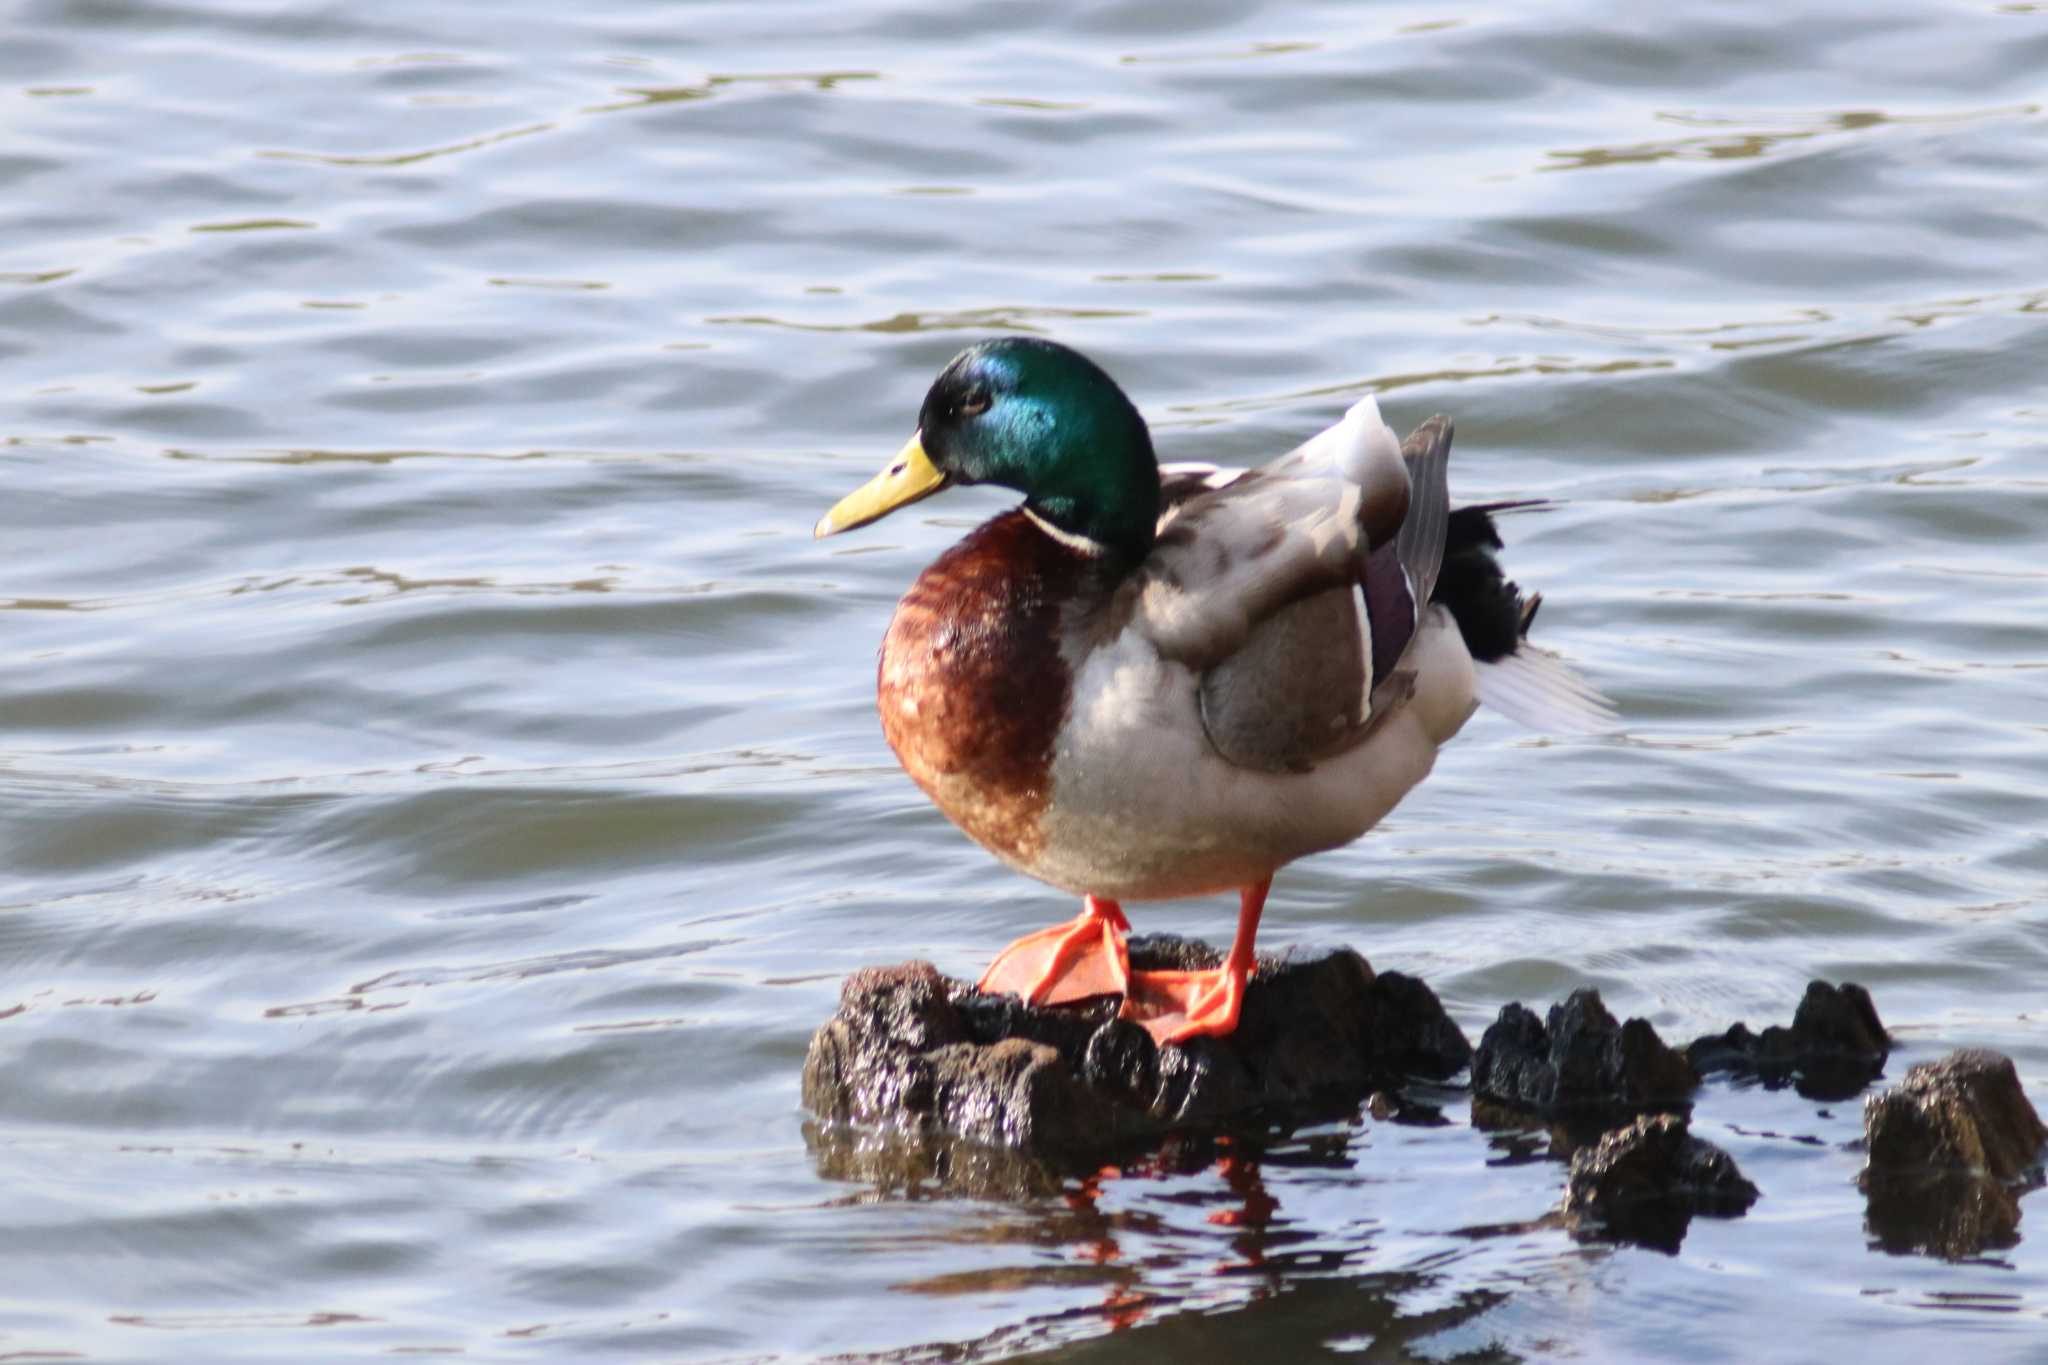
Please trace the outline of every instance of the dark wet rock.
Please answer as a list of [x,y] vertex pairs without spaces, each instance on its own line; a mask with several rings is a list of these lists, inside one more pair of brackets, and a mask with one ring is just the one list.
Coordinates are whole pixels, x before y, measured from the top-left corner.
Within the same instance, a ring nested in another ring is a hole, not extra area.
[[1147,1104],[1159,1088],[1159,1051],[1143,1027],[1134,1021],[1112,1018],[1089,1035],[1082,1059],[1082,1078],[1087,1085],[1104,1094],[1135,1105]]
[[[828,1126],[907,1137],[918,1155],[897,1174],[904,1180],[933,1177],[962,1159],[943,1144],[954,1139],[1036,1155],[1096,1152],[1184,1127],[1317,1116],[1354,1106],[1375,1090],[1396,1088],[1413,1075],[1442,1079],[1461,1070],[1471,1049],[1425,985],[1394,973],[1380,978],[1354,950],[1300,950],[1260,959],[1234,1034],[1160,1049],[1140,1026],[1117,1018],[1115,998],[1050,1009],[1027,1008],[1013,997],[988,997],[920,962],[865,970],[847,979],[838,1013],[814,1035],[803,1075],[803,1103]],[[1129,941],[1134,968],[1208,967],[1221,960],[1212,947],[1168,936],[1147,936]],[[841,1143],[835,1150],[842,1164],[874,1151]]]
[[1703,1036],[1688,1046],[1685,1054],[1702,1075],[1723,1072],[1754,1076],[1771,1088],[1791,1083],[1801,1095],[1818,1100],[1839,1100],[1858,1094],[1881,1074],[1891,1045],[1868,991],[1854,983],[1831,984],[1817,980],[1809,983],[1790,1027],[1772,1025],[1759,1034],[1738,1022],[1723,1034]]
[[1543,1021],[1517,1002],[1506,1005],[1482,1038],[1472,1066],[1475,1098],[1551,1119],[1685,1107],[1699,1080],[1687,1058],[1666,1046],[1646,1020],[1616,1021],[1593,988],[1582,988],[1551,1009]]
[[1445,1081],[1466,1069],[1472,1063],[1473,1047],[1449,1016],[1432,990],[1418,979],[1399,972],[1383,972],[1374,979],[1369,993],[1367,1031],[1375,1040],[1381,1058],[1391,1067],[1403,1073]]
[[[863,969],[844,983],[839,1013],[814,1035],[802,1077],[805,1104],[822,1119],[857,1126],[952,1133],[996,1146],[1031,1149],[1078,1131],[1096,1131],[1112,1141],[1122,1130],[1116,1106],[1081,1083],[1055,1043],[1028,1034],[976,1041],[974,1025],[987,1023],[956,1004],[960,983],[947,980],[928,963],[914,962],[897,967]],[[1084,1049],[1089,1029],[1077,1019],[1072,1040]]]
[[2021,1088],[2013,1062],[2001,1054],[1983,1049],[1964,1049],[1911,1068],[1900,1085],[1865,1102],[1865,1125],[1869,1167],[1874,1170],[1943,1167],[1980,1171],[2000,1181],[2018,1180],[2037,1167],[2048,1131]]
[[1575,1236],[1621,1240],[1675,1253],[1693,1216],[1739,1217],[1760,1195],[1725,1151],[1689,1133],[1687,1119],[1672,1114],[1651,1114],[1605,1133],[1596,1144],[1581,1148],[1572,1156],[1562,1214]]
[[2020,1193],[2042,1183],[2041,1154],[2048,1130],[2022,1090],[2013,1063],[2001,1054],[1981,1049],[1965,1049],[1911,1068],[1900,1085],[1865,1100],[1866,1165],[1858,1180],[1867,1195],[1867,1226],[1884,1250],[1961,1257],[2016,1244]]
[[1220,967],[1224,957],[1222,951],[1205,942],[1170,934],[1138,934],[1127,939],[1127,949],[1132,967],[1137,970],[1206,970]]

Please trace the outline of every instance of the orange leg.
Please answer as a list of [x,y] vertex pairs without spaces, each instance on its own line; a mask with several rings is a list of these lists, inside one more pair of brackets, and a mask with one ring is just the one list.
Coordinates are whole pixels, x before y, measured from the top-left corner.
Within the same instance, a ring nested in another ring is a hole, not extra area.
[[1237,1028],[1244,992],[1254,966],[1254,941],[1270,882],[1270,878],[1240,890],[1241,906],[1235,939],[1222,967],[1205,971],[1132,972],[1123,1015],[1138,1020],[1161,1046],[1201,1035],[1223,1036]]
[[1083,912],[1072,921],[1018,939],[999,953],[976,987],[985,994],[1015,994],[1031,1005],[1061,1004],[1100,995],[1127,994],[1129,987],[1128,960],[1121,935],[1130,927],[1117,902],[1092,896],[1085,897]]

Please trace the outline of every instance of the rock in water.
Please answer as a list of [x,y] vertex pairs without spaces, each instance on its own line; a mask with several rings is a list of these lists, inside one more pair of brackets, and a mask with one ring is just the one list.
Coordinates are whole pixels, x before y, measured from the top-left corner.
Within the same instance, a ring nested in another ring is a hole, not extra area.
[[1869,1228],[1885,1249],[1961,1257],[2015,1244],[2020,1213],[2017,1192],[2042,1181],[2040,1161],[2048,1131],[2022,1090],[2011,1059],[1984,1049],[1965,1049],[1910,1069],[1899,1086],[1865,1101],[1867,1164],[1858,1181],[1866,1192]]
[[1745,1178],[1727,1152],[1689,1133],[1686,1119],[1671,1114],[1641,1115],[1628,1125],[1605,1133],[1595,1145],[1581,1148],[1572,1156],[1562,1214],[1575,1236],[1607,1236],[1675,1253],[1694,1215],[1735,1217],[1743,1213],[1760,1196],[1757,1187]]
[[1093,1098],[1062,1063],[1058,1046],[1018,1035],[978,1044],[955,1000],[961,984],[944,978],[929,963],[913,962],[896,967],[864,969],[846,980],[838,1013],[813,1036],[803,1075],[803,1102],[822,1119],[868,1128],[944,1131],[998,1146],[1033,1148],[1075,1130],[1098,1130],[1110,1141],[1118,1135],[1118,1113]]
[[[826,1123],[919,1139],[961,1140],[1036,1155],[1083,1155],[1192,1125],[1317,1116],[1355,1105],[1376,1089],[1395,1087],[1414,1075],[1446,1080],[1469,1064],[1470,1046],[1423,983],[1397,974],[1378,975],[1351,949],[1299,950],[1261,959],[1246,994],[1239,1027],[1231,1036],[1159,1048],[1141,1026],[1116,1018],[1116,998],[1056,1008],[1028,1008],[1013,997],[989,997],[921,962],[857,972],[844,983],[839,1011],[814,1035],[803,1072],[803,1104]],[[1205,945],[1162,935],[1133,938],[1129,945],[1134,967],[1213,966],[1220,956]]]
[[1475,1096],[1550,1119],[1574,1119],[1590,1114],[1616,1114],[1686,1105],[1699,1080],[1687,1059],[1664,1044],[1648,1021],[1638,1019],[1618,1023],[1592,988],[1580,988],[1540,1020],[1518,1002],[1505,1006],[1482,1038],[1472,1067]]
[[1702,1075],[1723,1071],[1756,1076],[1771,1088],[1791,1082],[1803,1097],[1825,1100],[1845,1099],[1862,1091],[1881,1074],[1891,1043],[1868,992],[1856,983],[1831,984],[1817,980],[1809,983],[1790,1027],[1770,1025],[1759,1036],[1739,1022],[1720,1035],[1703,1036],[1688,1046],[1685,1054]]
[[1865,1102],[1865,1119],[1869,1169],[1959,1168],[1981,1172],[2001,1182],[2019,1179],[2036,1167],[2048,1131],[2021,1088],[2011,1059],[1986,1049],[1962,1049],[1939,1060],[1913,1066],[1898,1087]]
[[1396,1074],[1407,1074],[1444,1081],[1466,1069],[1472,1061],[1473,1047],[1445,1011],[1432,990],[1420,980],[1396,971],[1377,974],[1368,998],[1367,1034],[1375,1040],[1380,1060]]

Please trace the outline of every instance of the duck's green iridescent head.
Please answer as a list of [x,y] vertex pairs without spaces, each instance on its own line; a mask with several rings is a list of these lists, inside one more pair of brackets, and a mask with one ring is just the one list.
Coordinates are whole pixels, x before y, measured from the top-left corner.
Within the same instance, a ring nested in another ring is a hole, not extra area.
[[1007,338],[976,344],[953,359],[940,374],[924,399],[918,431],[876,479],[843,500],[817,524],[819,537],[858,526],[956,483],[994,483],[1022,491],[1027,509],[1060,532],[1083,538],[1128,563],[1141,559],[1152,543],[1160,499],[1157,467],[1145,421],[1115,382],[1093,362],[1068,347],[1036,338]]

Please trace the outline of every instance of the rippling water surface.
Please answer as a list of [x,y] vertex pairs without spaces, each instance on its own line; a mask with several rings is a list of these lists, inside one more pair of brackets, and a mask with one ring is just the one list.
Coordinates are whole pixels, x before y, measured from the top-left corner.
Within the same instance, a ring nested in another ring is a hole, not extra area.
[[[920,566],[1004,496],[961,492],[846,541],[811,542],[815,515],[897,447],[937,366],[967,341],[999,331],[1054,335],[1096,355],[1141,403],[1168,458],[1246,460],[1277,452],[1371,391],[1402,430],[1439,409],[1457,417],[1456,494],[1567,500],[1510,525],[1512,571],[1547,594],[1539,632],[1619,701],[1625,734],[1551,742],[1483,713],[1380,831],[1282,874],[1267,921],[1270,943],[1342,941],[1432,982],[1474,1038],[1506,999],[1542,1004],[1583,983],[1672,1037],[1784,1020],[1809,977],[1864,981],[1902,1042],[1890,1072],[1967,1043],[2003,1048],[2048,1099],[2048,558],[2048,12],[2034,4],[1611,7],[1540,5],[444,6],[30,1],[0,52],[0,1190],[0,1359],[328,1360],[443,1353],[490,1359],[803,1359],[839,1351],[959,1359],[1052,1348],[1069,1361],[1365,1356],[1370,1359],[2039,1359],[2048,1322],[2048,1207],[2029,1199],[2019,1244],[1958,1262],[1876,1248],[1855,1185],[1858,1107],[1712,1083],[1696,1120],[1765,1190],[1746,1219],[1695,1223],[1675,1257],[1529,1225],[1557,1201],[1562,1168],[1474,1128],[1456,1091],[1439,1129],[1345,1119],[1250,1150],[1147,1163],[1037,1199],[991,1200],[854,1178],[805,1131],[796,1093],[804,1045],[851,969],[919,954],[958,974],[1068,907],[957,836],[896,769],[872,718],[872,658],[890,607]],[[1226,935],[1231,903],[1137,908],[1142,927]]]

